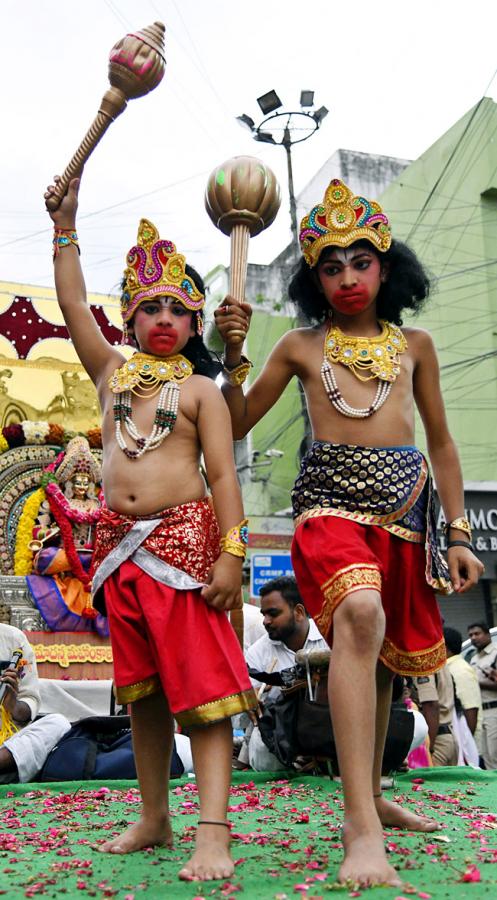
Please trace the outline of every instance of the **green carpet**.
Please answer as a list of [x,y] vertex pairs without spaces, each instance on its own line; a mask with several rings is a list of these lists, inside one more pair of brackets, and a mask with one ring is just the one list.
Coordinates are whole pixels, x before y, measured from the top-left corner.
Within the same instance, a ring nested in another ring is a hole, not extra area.
[[493,900],[497,894],[497,773],[449,769],[417,770],[399,777],[395,788],[387,796],[401,798],[411,809],[436,816],[444,825],[444,831],[424,836],[389,830],[385,834],[390,857],[404,882],[403,888],[376,888],[358,893],[334,884],[340,858],[341,789],[326,778],[294,777],[288,780],[246,772],[234,774],[229,816],[233,824],[233,854],[237,864],[232,882],[181,883],[176,873],[191,854],[197,817],[197,792],[192,780],[184,779],[172,783],[173,826],[176,838],[175,850],[156,849],[123,857],[101,855],[91,846],[122,830],[138,813],[140,801],[135,782],[90,782],[47,785],[5,785],[0,788],[0,894],[11,900],[28,897],[61,898],[114,897],[120,900],[219,898],[270,900],[330,898],[337,889],[339,897],[365,896],[380,900],[415,897],[436,900]]

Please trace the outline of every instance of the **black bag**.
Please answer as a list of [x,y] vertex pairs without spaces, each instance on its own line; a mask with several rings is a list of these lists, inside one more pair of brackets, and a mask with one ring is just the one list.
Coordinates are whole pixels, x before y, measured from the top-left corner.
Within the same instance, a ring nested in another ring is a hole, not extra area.
[[[85,718],[74,724],[50,752],[38,777],[38,781],[47,782],[82,780],[97,780],[136,779],[137,776],[133,751],[129,716],[120,715],[116,716],[97,716]],[[171,763],[171,777],[178,777],[183,774],[184,768],[174,745]]]
[[[291,688],[283,689],[280,696],[268,700],[259,723],[261,738],[270,751],[277,757],[284,766],[290,767],[298,756],[328,759],[334,772],[338,774],[338,764],[335,744],[328,704],[309,700],[306,682],[298,682]],[[414,717],[403,704],[392,704],[381,773],[387,774],[399,767],[406,757],[410,747],[414,731]]]

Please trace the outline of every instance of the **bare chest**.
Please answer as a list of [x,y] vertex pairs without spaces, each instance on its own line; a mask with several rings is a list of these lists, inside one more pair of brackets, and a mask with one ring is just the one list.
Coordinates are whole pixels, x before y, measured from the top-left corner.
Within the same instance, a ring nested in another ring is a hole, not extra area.
[[367,379],[368,372],[362,372],[362,379],[344,364],[328,361],[328,366],[322,367],[325,360],[323,335],[319,333],[313,336],[302,355],[303,363],[299,374],[304,388],[314,439],[370,445],[382,445],[409,444],[414,441],[414,411],[413,386],[414,360],[408,348],[400,355],[398,371],[393,382],[386,382],[374,377]]

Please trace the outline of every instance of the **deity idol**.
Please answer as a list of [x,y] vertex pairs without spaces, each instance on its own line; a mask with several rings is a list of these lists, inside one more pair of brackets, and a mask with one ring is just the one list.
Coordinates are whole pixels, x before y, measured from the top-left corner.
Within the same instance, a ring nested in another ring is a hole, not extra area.
[[108,631],[107,620],[94,609],[89,591],[90,581],[89,573],[93,550],[94,529],[99,517],[101,505],[98,496],[98,489],[101,479],[100,467],[92,455],[88,442],[83,436],[77,436],[68,443],[67,448],[43,473],[42,482],[46,496],[40,507],[30,547],[33,552],[33,574],[27,576],[27,584],[32,600],[50,629],[54,631],[94,631],[107,637]]

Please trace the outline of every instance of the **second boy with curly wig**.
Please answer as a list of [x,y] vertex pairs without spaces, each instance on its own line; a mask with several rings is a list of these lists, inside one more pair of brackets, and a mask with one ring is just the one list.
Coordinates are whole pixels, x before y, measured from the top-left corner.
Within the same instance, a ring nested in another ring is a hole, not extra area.
[[[382,836],[382,825],[432,832],[437,823],[403,809],[382,795],[380,783],[382,755],[389,714],[393,673],[422,677],[439,669],[445,661],[445,649],[435,590],[464,592],[476,583],[483,568],[472,552],[470,527],[464,516],[463,483],[457,452],[448,430],[440,388],[437,358],[431,337],[420,328],[400,328],[403,309],[417,310],[429,293],[429,280],[413,252],[392,238],[387,218],[378,204],[355,195],[337,178],[330,183],[323,200],[302,220],[300,242],[304,259],[290,285],[290,297],[313,325],[286,333],[272,351],[263,370],[245,396],[241,386],[251,366],[240,355],[239,335],[249,327],[251,311],[249,304],[236,305],[230,297],[216,313],[216,323],[226,345],[224,391],[231,413],[235,439],[241,439],[277,401],[293,375],[303,384],[314,440],[302,463],[292,496],[296,529],[292,549],[293,566],[304,602],[332,649],[329,683],[329,698],[344,793],[345,818],[343,830],[344,858],[339,875],[341,882],[401,884],[386,858]],[[449,526],[448,568],[436,545],[430,476],[425,458],[414,445],[414,412],[416,404],[423,422],[440,500]]]

